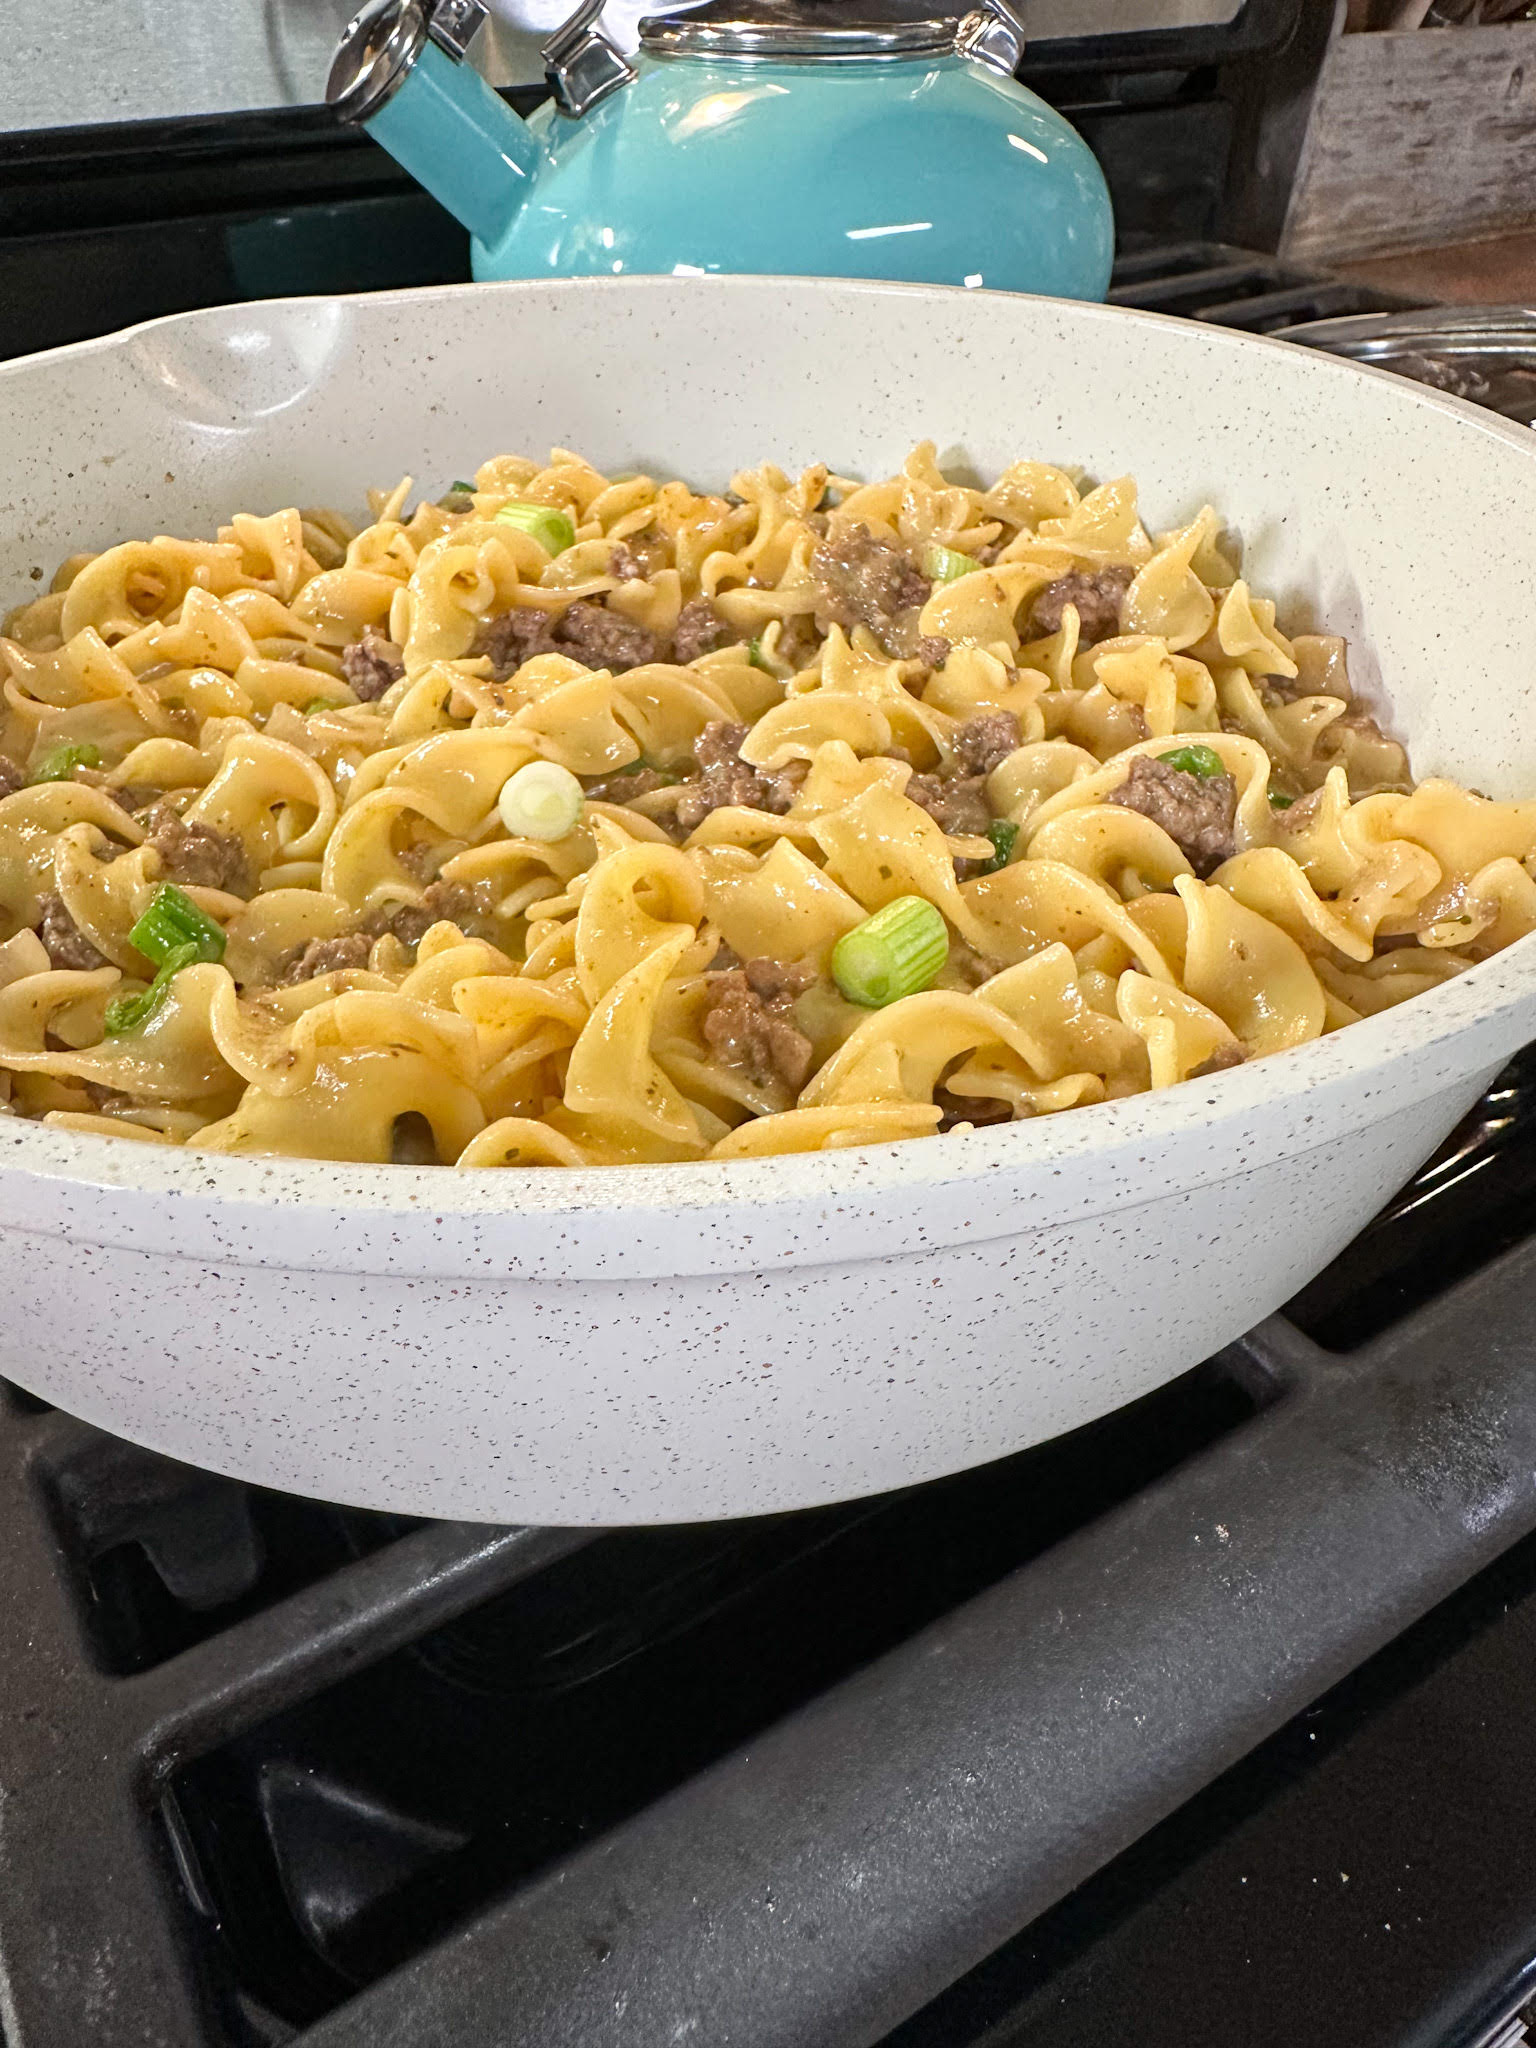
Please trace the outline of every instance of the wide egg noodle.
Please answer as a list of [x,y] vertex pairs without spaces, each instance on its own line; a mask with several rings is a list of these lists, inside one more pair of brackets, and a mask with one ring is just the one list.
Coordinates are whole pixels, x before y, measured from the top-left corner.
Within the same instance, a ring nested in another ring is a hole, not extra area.
[[[1496,803],[1439,778],[1414,786],[1402,746],[1354,696],[1341,639],[1283,632],[1273,602],[1251,587],[1212,506],[1156,534],[1143,523],[1135,482],[1022,459],[985,488],[949,473],[925,441],[894,476],[865,481],[760,462],[708,492],[645,474],[610,476],[568,449],[483,463],[468,494],[419,500],[409,477],[375,493],[361,522],[317,507],[235,510],[213,539],[133,538],[69,560],[0,624],[0,1112],[80,1133],[227,1152],[514,1171],[754,1157],[883,1143],[1076,1108],[1222,1073],[1426,993],[1536,928],[1536,803]],[[831,972],[837,941],[885,905],[917,895],[941,912],[950,954],[931,982],[876,1010],[848,1001]],[[120,1020],[155,972],[132,933],[168,879],[225,932],[224,957],[182,967],[139,1022]],[[555,840],[510,831],[500,812],[508,778],[543,761],[591,785],[574,824]],[[1214,851],[1139,787],[1189,746],[1229,807]],[[565,515],[575,540],[559,553],[501,513],[513,499]]]

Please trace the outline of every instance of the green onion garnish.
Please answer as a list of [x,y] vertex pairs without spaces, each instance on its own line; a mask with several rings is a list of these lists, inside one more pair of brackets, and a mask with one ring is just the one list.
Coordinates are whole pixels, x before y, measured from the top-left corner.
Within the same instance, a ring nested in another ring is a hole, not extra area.
[[1268,791],[1268,801],[1275,810],[1284,810],[1289,808],[1296,802],[1294,797],[1272,786]]
[[189,944],[173,952],[161,962],[150,986],[139,994],[114,998],[107,1006],[104,1017],[104,1032],[107,1037],[119,1037],[141,1029],[162,1005],[172,977],[183,968],[195,963],[200,956],[195,945]]
[[946,584],[975,571],[981,566],[972,556],[934,543],[925,548],[921,564],[923,572],[935,584]]
[[550,843],[564,838],[574,829],[582,814],[586,794],[579,780],[571,771],[553,762],[533,761],[518,769],[503,785],[497,805],[501,819],[509,834]]
[[189,947],[193,959],[218,962],[223,956],[226,944],[225,932],[174,884],[161,885],[151,903],[129,932],[130,943],[145,957],[160,967]]
[[879,1008],[926,988],[945,965],[950,947],[944,918],[934,905],[918,896],[905,896],[890,903],[837,940],[831,955],[832,976],[843,995],[851,1002],[867,1008]]
[[1211,779],[1226,773],[1221,757],[1211,747],[1201,744],[1193,744],[1181,747],[1156,758],[1176,769],[1204,779]]
[[453,480],[449,488],[451,493],[474,494],[477,488],[475,483],[462,480]]
[[996,872],[1006,865],[1016,843],[1020,828],[1016,822],[996,818],[987,828],[986,837],[990,839],[994,848],[994,857],[980,872],[985,874]]
[[758,636],[751,639],[747,644],[747,654],[750,665],[768,673],[772,672],[763,652],[762,638]]
[[100,751],[94,744],[67,742],[55,747],[40,758],[29,777],[33,784],[64,781],[70,779],[77,768],[98,768],[101,761]]
[[522,501],[512,501],[501,508],[494,517],[500,522],[508,524],[533,537],[552,558],[574,545],[576,531],[568,514],[556,508]]
[[314,715],[319,712],[339,707],[330,699],[323,697],[317,697],[308,701],[302,708],[302,715],[306,717]]

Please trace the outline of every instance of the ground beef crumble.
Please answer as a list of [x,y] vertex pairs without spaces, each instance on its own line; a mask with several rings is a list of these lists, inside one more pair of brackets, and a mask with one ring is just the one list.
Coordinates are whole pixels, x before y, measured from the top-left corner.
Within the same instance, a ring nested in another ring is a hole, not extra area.
[[1026,636],[1040,639],[1059,632],[1065,607],[1070,603],[1078,611],[1080,644],[1093,644],[1120,632],[1122,602],[1136,572],[1130,565],[1114,565],[1090,575],[1074,571],[1050,583],[1036,595]]
[[951,943],[948,970],[964,990],[972,991],[981,986],[998,971],[998,964],[985,958],[963,941],[957,940]]
[[1390,745],[1395,744],[1383,730],[1376,718],[1363,706],[1351,703],[1339,717],[1329,722],[1318,735],[1317,750],[1320,756],[1331,756],[1341,751],[1344,735],[1352,733],[1371,741]]
[[993,817],[986,794],[984,776],[948,777],[931,774],[913,774],[907,782],[905,794],[939,824],[947,836],[984,836]]
[[6,756],[0,754],[0,800],[13,794],[28,785],[28,777],[25,769]]
[[426,888],[422,905],[388,905],[367,915],[353,931],[328,939],[313,939],[292,950],[278,965],[278,984],[284,986],[296,985],[327,973],[366,968],[375,940],[387,934],[414,949],[434,924],[448,920],[468,932],[481,915],[482,907],[472,887],[437,880]]
[[1127,781],[1106,793],[1105,801],[1132,809],[1159,825],[1177,844],[1197,876],[1205,879],[1236,852],[1234,829],[1237,785],[1229,773],[1207,778],[1174,767],[1155,757],[1140,755],[1133,759]]
[[80,931],[59,895],[50,892],[41,898],[37,923],[34,928],[47,951],[51,967],[62,970],[90,971],[108,964],[87,937]]
[[585,796],[590,800],[618,805],[628,804],[636,798],[676,784],[678,779],[643,763],[638,763],[633,766],[584,783]]
[[775,651],[777,658],[798,673],[813,664],[819,651],[820,641],[812,619],[802,614],[795,614],[782,620]]
[[531,607],[516,607],[490,620],[482,627],[472,650],[476,656],[489,656],[496,681],[507,680],[525,662],[543,653],[563,653],[595,670],[625,671],[657,659],[656,636],[595,600],[579,600],[557,616]]
[[1221,1047],[1206,1060],[1191,1070],[1188,1079],[1205,1078],[1242,1064],[1248,1059],[1247,1049],[1239,1043],[1234,1042]]
[[570,606],[553,630],[557,647],[592,669],[605,668],[618,673],[656,660],[658,643],[651,632],[594,601],[583,601]]
[[956,774],[987,776],[1022,744],[1022,733],[1017,716],[1007,710],[979,714],[961,723],[951,736],[950,746]]
[[239,836],[197,823],[188,824],[171,805],[160,802],[142,820],[148,843],[155,849],[169,878],[179,884],[215,889],[247,897],[253,893],[254,883],[244,845]]
[[717,720],[706,726],[693,747],[701,774],[677,785],[674,796],[665,808],[680,835],[686,836],[717,808],[739,805],[783,816],[789,810],[806,772],[806,763],[797,761],[772,771],[759,771],[741,759],[739,750],[748,733],[748,727]]
[[863,524],[854,524],[835,536],[820,540],[811,552],[810,567],[821,594],[821,614],[846,628],[865,624],[889,656],[924,659],[929,666],[939,666],[949,653],[948,643],[934,637],[924,640],[917,634],[915,615],[931,594],[931,582],[901,547],[873,535]]
[[709,598],[701,595],[691,600],[682,607],[673,636],[673,659],[676,664],[684,665],[731,642],[734,636],[726,621],[718,614]]
[[122,809],[132,814],[149,809],[158,804],[163,794],[163,789],[150,785],[123,785],[115,789],[108,788],[107,795]]
[[341,657],[344,677],[359,701],[372,702],[383,696],[404,674],[403,652],[397,645],[370,627],[360,640],[345,648]]
[[426,888],[422,904],[388,907],[370,914],[360,926],[361,933],[374,937],[391,934],[404,945],[414,948],[434,924],[446,921],[468,932],[480,916],[481,905],[473,889],[463,884],[435,880]]
[[534,607],[518,607],[501,613],[481,626],[471,649],[472,655],[488,657],[496,680],[507,680],[526,661],[540,654],[551,652],[555,648],[550,614]]
[[280,966],[279,985],[296,985],[335,971],[366,968],[373,942],[365,932],[357,931],[330,939],[313,939],[293,951]]
[[[907,783],[905,794],[952,836],[985,836],[994,818],[986,791],[986,778],[1021,742],[1021,730],[1016,716],[1008,711],[980,714],[957,727],[951,739],[951,772],[947,774],[914,774]],[[964,880],[990,863],[957,862],[957,871]]]
[[719,1060],[743,1073],[757,1087],[781,1085],[798,1094],[810,1073],[814,1055],[812,1041],[793,1020],[794,999],[816,981],[815,971],[806,966],[758,957],[738,967],[708,976],[709,1000],[702,1021],[703,1037]]
[[621,581],[649,580],[666,564],[664,547],[652,528],[614,546],[610,556],[609,573]]
[[1253,686],[1262,703],[1267,708],[1290,705],[1302,700],[1311,692],[1297,679],[1292,679],[1277,675],[1264,675],[1254,679]]

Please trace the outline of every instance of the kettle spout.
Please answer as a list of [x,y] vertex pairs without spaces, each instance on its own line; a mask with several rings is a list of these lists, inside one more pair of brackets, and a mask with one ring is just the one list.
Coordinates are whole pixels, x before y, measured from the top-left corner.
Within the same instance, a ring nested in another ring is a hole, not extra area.
[[371,0],[345,30],[328,78],[327,99],[341,117],[362,126],[484,245],[493,245],[505,233],[530,192],[546,153],[537,136],[463,59],[469,43],[486,16],[476,0]]

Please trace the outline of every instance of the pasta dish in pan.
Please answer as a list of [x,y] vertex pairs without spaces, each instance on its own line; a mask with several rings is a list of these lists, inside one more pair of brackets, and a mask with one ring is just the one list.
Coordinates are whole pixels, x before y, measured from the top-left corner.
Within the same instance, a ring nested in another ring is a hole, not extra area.
[[1147,532],[1130,478],[1090,487],[1059,467],[1021,460],[985,489],[946,477],[927,443],[886,481],[748,469],[722,494],[597,471],[573,453],[492,459],[433,503],[379,493],[362,528],[325,509],[235,515],[214,540],[136,539],[71,559],[0,626],[0,1108],[65,1129],[234,1153],[521,1168],[725,1158],[866,1144],[1037,1116],[1217,1074],[1408,999],[1536,928],[1536,804],[1495,803],[1440,779],[1413,785],[1404,751],[1352,695],[1342,640],[1280,632],[1272,603],[1248,588],[1210,507],[1173,532]]

